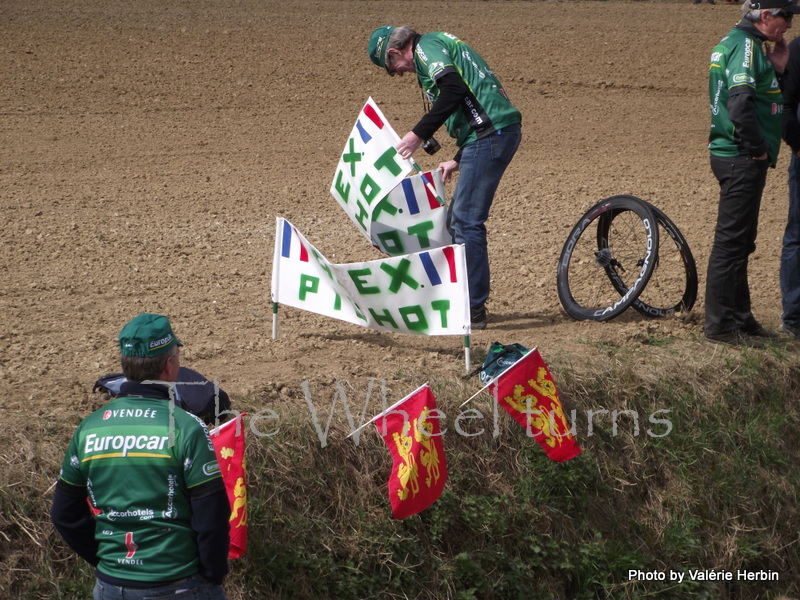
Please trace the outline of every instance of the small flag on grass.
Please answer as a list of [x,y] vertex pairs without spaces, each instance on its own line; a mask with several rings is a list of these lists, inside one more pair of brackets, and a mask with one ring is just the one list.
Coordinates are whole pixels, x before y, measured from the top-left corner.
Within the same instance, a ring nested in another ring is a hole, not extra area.
[[436,401],[427,383],[373,419],[393,458],[393,467],[388,482],[388,492],[394,518],[401,519],[418,513],[432,505],[442,493],[447,477],[446,462],[441,439],[441,432],[438,419],[443,416],[436,408]]
[[537,349],[533,349],[502,373],[489,387],[497,401],[527,432],[528,436],[534,437],[552,460],[559,462],[566,461],[580,454],[581,450],[568,426],[555,384],[547,366]]
[[233,559],[241,557],[247,550],[247,525],[245,439],[242,418],[247,413],[242,413],[238,416],[224,423],[210,432],[231,508],[230,525],[230,539],[229,558]]

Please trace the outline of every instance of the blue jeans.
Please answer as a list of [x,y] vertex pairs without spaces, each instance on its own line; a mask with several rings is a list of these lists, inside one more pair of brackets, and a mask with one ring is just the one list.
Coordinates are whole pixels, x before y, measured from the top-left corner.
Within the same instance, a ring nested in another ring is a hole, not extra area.
[[459,177],[448,209],[447,228],[455,243],[464,244],[465,249],[471,309],[481,309],[489,296],[490,276],[485,222],[488,218],[495,192],[506,169],[518,149],[521,139],[521,126],[515,125],[463,146],[459,167]]
[[793,152],[790,163],[788,183],[789,189],[789,208],[786,228],[784,233],[780,267],[780,281],[783,311],[782,320],[785,325],[794,328],[800,328],[800,160]]
[[768,168],[768,160],[755,160],[745,156],[721,157],[711,155],[711,168],[720,185],[718,215],[713,244],[708,264],[706,283],[705,316],[705,335],[717,335],[739,330],[746,332],[759,326],[752,314],[748,278],[748,265],[749,255],[754,252],[760,206]]
[[93,591],[93,600],[180,600],[227,600],[223,586],[211,584],[200,576],[193,576],[177,583],[155,588],[138,588],[117,586],[98,580]]

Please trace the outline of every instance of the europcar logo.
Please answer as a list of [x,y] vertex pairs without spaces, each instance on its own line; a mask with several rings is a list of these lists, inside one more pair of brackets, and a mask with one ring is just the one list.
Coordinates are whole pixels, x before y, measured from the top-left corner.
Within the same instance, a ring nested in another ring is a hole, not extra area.
[[220,467],[218,461],[213,461],[203,465],[202,470],[205,475],[210,476],[215,475],[220,473]]
[[164,347],[171,343],[173,339],[173,335],[169,334],[167,336],[159,340],[155,340],[150,342],[149,346],[150,350],[152,350]]
[[382,36],[380,37],[379,37],[377,42],[375,54],[375,58],[379,60],[381,55],[382,47],[386,38]]
[[748,84],[754,84],[755,80],[747,73],[740,73],[733,76],[732,81],[739,84],[743,83]]

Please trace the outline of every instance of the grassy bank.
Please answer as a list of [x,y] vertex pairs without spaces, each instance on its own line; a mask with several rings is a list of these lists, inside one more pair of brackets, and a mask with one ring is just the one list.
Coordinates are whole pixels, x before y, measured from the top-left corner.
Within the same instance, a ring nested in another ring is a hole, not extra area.
[[[584,454],[562,465],[548,460],[537,443],[502,412],[495,416],[490,398],[481,395],[465,408],[457,407],[479,387],[476,381],[438,380],[435,374],[400,375],[387,394],[390,403],[411,391],[427,375],[446,417],[444,439],[449,476],[444,494],[432,508],[402,521],[392,520],[385,490],[391,458],[371,425],[355,441],[341,400],[346,398],[354,423],[380,410],[380,385],[373,388],[369,406],[363,409],[367,390],[340,385],[333,418],[329,421],[336,385],[280,385],[236,402],[239,409],[264,417],[249,421],[248,446],[249,500],[249,552],[233,564],[227,588],[231,598],[323,599],[398,598],[511,599],[516,598],[708,598],[753,599],[800,595],[800,513],[796,502],[800,485],[800,377],[798,353],[725,349],[704,364],[686,360],[667,343],[662,347],[645,346],[648,350],[598,347],[591,366],[574,364],[569,356],[547,357]],[[93,580],[90,570],[65,549],[46,518],[58,464],[79,413],[68,423],[40,417],[17,419],[6,432],[0,486],[0,596],[4,598],[88,598]],[[470,407],[483,418],[463,419],[455,420]]]

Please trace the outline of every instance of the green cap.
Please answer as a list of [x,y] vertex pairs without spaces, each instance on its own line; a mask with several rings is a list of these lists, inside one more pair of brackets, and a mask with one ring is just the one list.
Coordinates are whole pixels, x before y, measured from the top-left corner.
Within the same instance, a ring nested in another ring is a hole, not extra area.
[[383,26],[378,28],[371,34],[368,46],[368,52],[370,60],[376,65],[386,69],[386,53],[389,35],[395,28],[391,26]]
[[129,357],[153,357],[161,355],[175,345],[183,346],[172,330],[170,323],[167,317],[160,315],[148,313],[141,313],[124,326],[119,335],[120,354]]

